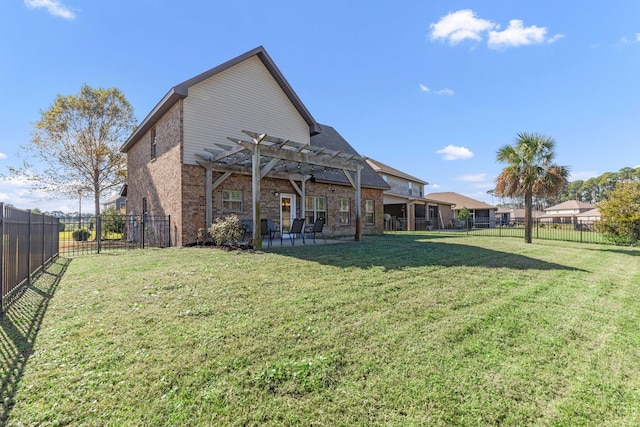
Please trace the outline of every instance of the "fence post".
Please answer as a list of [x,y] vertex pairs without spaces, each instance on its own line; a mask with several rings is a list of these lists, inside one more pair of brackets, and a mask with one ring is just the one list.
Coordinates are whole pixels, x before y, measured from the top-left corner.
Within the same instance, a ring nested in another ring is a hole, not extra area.
[[168,219],[168,246],[170,247],[172,246],[171,241],[171,217],[169,214]]
[[4,285],[3,281],[4,277],[4,248],[5,244],[4,233],[4,203],[0,201],[0,314],[1,316],[4,312],[3,298],[4,292]]
[[32,227],[32,210],[29,209],[28,212],[29,219],[28,220],[28,228],[27,249],[27,285],[31,285],[31,249]]
[[97,253],[100,254],[101,250],[101,231],[102,227],[101,220],[101,215],[97,215],[96,217],[95,215],[96,223],[96,233],[97,249]]
[[145,247],[145,238],[146,218],[146,214],[144,213],[142,214],[141,223],[141,231],[140,229],[141,235],[141,248],[144,249]]
[[45,236],[47,232],[46,225],[46,216],[43,212],[42,217],[42,233],[41,237],[42,243],[42,248],[41,259],[44,266],[46,259],[46,252],[45,248],[46,244],[46,240]]
[[579,219],[578,222],[580,230],[580,242],[583,243],[583,220]]

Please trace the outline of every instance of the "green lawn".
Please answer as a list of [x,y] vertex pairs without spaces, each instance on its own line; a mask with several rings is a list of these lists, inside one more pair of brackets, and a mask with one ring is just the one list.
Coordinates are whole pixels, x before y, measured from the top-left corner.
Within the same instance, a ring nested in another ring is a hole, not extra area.
[[62,259],[48,270],[2,320],[4,409],[8,425],[322,425],[475,426],[498,425],[593,425],[640,426],[640,249],[547,241],[526,245],[520,239],[415,233],[366,237],[362,242],[272,249],[264,252],[229,252],[210,248],[152,249]]

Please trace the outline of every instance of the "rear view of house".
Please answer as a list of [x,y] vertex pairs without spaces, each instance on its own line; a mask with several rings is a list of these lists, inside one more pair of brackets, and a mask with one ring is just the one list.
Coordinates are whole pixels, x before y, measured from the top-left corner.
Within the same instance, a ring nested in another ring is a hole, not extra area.
[[354,235],[383,232],[383,212],[382,191],[389,187],[335,129],[318,124],[300,100],[264,49],[259,47],[171,88],[121,148],[127,155],[128,178],[127,187],[127,213],[171,216],[172,241],[179,246],[195,242],[199,228],[208,227],[214,218],[232,214],[255,223],[262,218],[269,218],[277,227],[279,232],[287,232],[294,219],[300,217],[308,224],[319,218],[325,218],[326,235]]

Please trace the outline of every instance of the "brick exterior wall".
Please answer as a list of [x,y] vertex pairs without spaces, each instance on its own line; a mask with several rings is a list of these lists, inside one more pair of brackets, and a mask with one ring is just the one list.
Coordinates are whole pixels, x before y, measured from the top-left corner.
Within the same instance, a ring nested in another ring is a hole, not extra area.
[[[353,236],[355,232],[355,190],[350,186],[331,185],[327,184],[306,182],[305,192],[307,196],[322,196],[327,197],[327,221],[324,230],[326,236]],[[213,219],[234,213],[241,219],[253,219],[252,197],[251,193],[252,185],[250,176],[242,175],[231,175],[213,192]],[[383,191],[376,189],[362,188],[361,203],[362,226],[361,230],[362,234],[378,234],[383,232],[384,222]],[[261,216],[265,218],[269,218],[276,222],[280,222],[280,199],[273,192],[297,194],[293,187],[288,181],[276,179],[264,178],[261,182],[261,196],[260,200]],[[222,194],[224,190],[242,191],[242,210],[238,212],[232,212],[224,211],[222,207]],[[343,225],[339,223],[340,201],[341,197],[350,199],[351,205],[350,209],[351,221],[350,225]],[[364,225],[365,202],[368,198],[374,200],[375,211],[374,215],[375,225]],[[301,198],[297,195],[296,200],[296,212],[299,217],[301,213]],[[214,174],[214,181],[222,174]],[[204,222],[204,210],[201,218]]]
[[146,198],[148,214],[152,216],[171,216],[171,227],[172,243],[179,246],[183,244],[180,231],[182,227],[182,193],[181,189],[182,177],[182,101],[178,101],[155,125],[156,135],[156,158],[151,160],[151,130],[145,133],[127,152],[128,189],[127,200],[127,213],[142,214],[143,206],[143,199]]

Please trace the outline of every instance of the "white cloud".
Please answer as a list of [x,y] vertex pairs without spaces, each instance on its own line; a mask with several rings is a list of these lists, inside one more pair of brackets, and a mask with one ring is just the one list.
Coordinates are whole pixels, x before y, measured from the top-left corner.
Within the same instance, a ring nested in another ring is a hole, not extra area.
[[[451,13],[441,18],[438,22],[430,24],[431,32],[430,39],[447,41],[450,45],[455,45],[466,39],[481,41],[488,31],[488,47],[492,49],[498,49],[544,43],[553,43],[565,36],[561,34],[556,34],[551,37],[547,37],[547,28],[534,25],[525,28],[523,21],[518,19],[510,20],[508,28],[499,32],[500,25],[488,20],[478,18],[473,10],[465,9]],[[640,41],[640,32],[638,36]]]
[[479,183],[485,182],[487,175],[486,173],[481,173],[477,174],[465,174],[460,176],[456,178],[456,180],[461,181]]
[[43,8],[47,10],[51,15],[68,19],[75,19],[75,13],[70,9],[62,4],[61,4],[59,0],[24,0],[24,3],[28,8],[33,9]]
[[438,90],[433,93],[435,93],[439,95],[453,95],[454,93],[454,91],[448,88],[443,88],[445,89]]
[[442,18],[437,23],[433,23],[429,26],[432,29],[431,38],[435,40],[442,40],[447,41],[451,44],[454,45],[466,39],[470,39],[478,41],[482,39],[481,35],[483,32],[496,27],[496,24],[487,20],[477,18],[472,10],[466,9],[451,13]]
[[455,160],[468,159],[474,156],[473,154],[468,148],[460,146],[449,145],[439,150],[435,153],[442,154],[445,160]]
[[[43,211],[52,211],[57,210],[65,212],[73,212],[78,210],[79,204],[78,199],[57,198],[57,199],[52,198],[53,195],[32,189],[32,182],[25,178],[21,177],[0,177],[0,187],[3,191],[0,194],[0,202],[12,205],[21,209],[31,209],[38,208]],[[93,212],[93,200],[87,202],[87,212]],[[89,198],[83,198],[83,202]]]
[[488,46],[493,49],[497,49],[543,43],[546,41],[550,43],[556,41],[564,36],[558,34],[549,39],[546,39],[547,29],[544,27],[538,27],[534,25],[528,27],[524,27],[523,21],[515,19],[510,21],[509,27],[503,31],[489,31],[489,35]]
[[437,184],[429,184],[429,188],[430,187],[434,189],[438,189],[442,187],[441,186]]
[[7,155],[1,152],[0,153],[0,159],[6,159],[7,157]]
[[640,33],[636,33],[631,40],[628,37],[624,36],[620,39],[619,43],[624,44],[630,44],[638,42],[640,42]]
[[554,36],[548,39],[547,39],[546,43],[549,44],[555,43],[557,41],[565,37],[564,36],[563,34],[555,34]]
[[446,88],[434,91],[433,92],[430,88],[423,84],[419,85],[421,91],[427,93],[431,92],[437,95],[453,95],[454,93],[452,89]]

